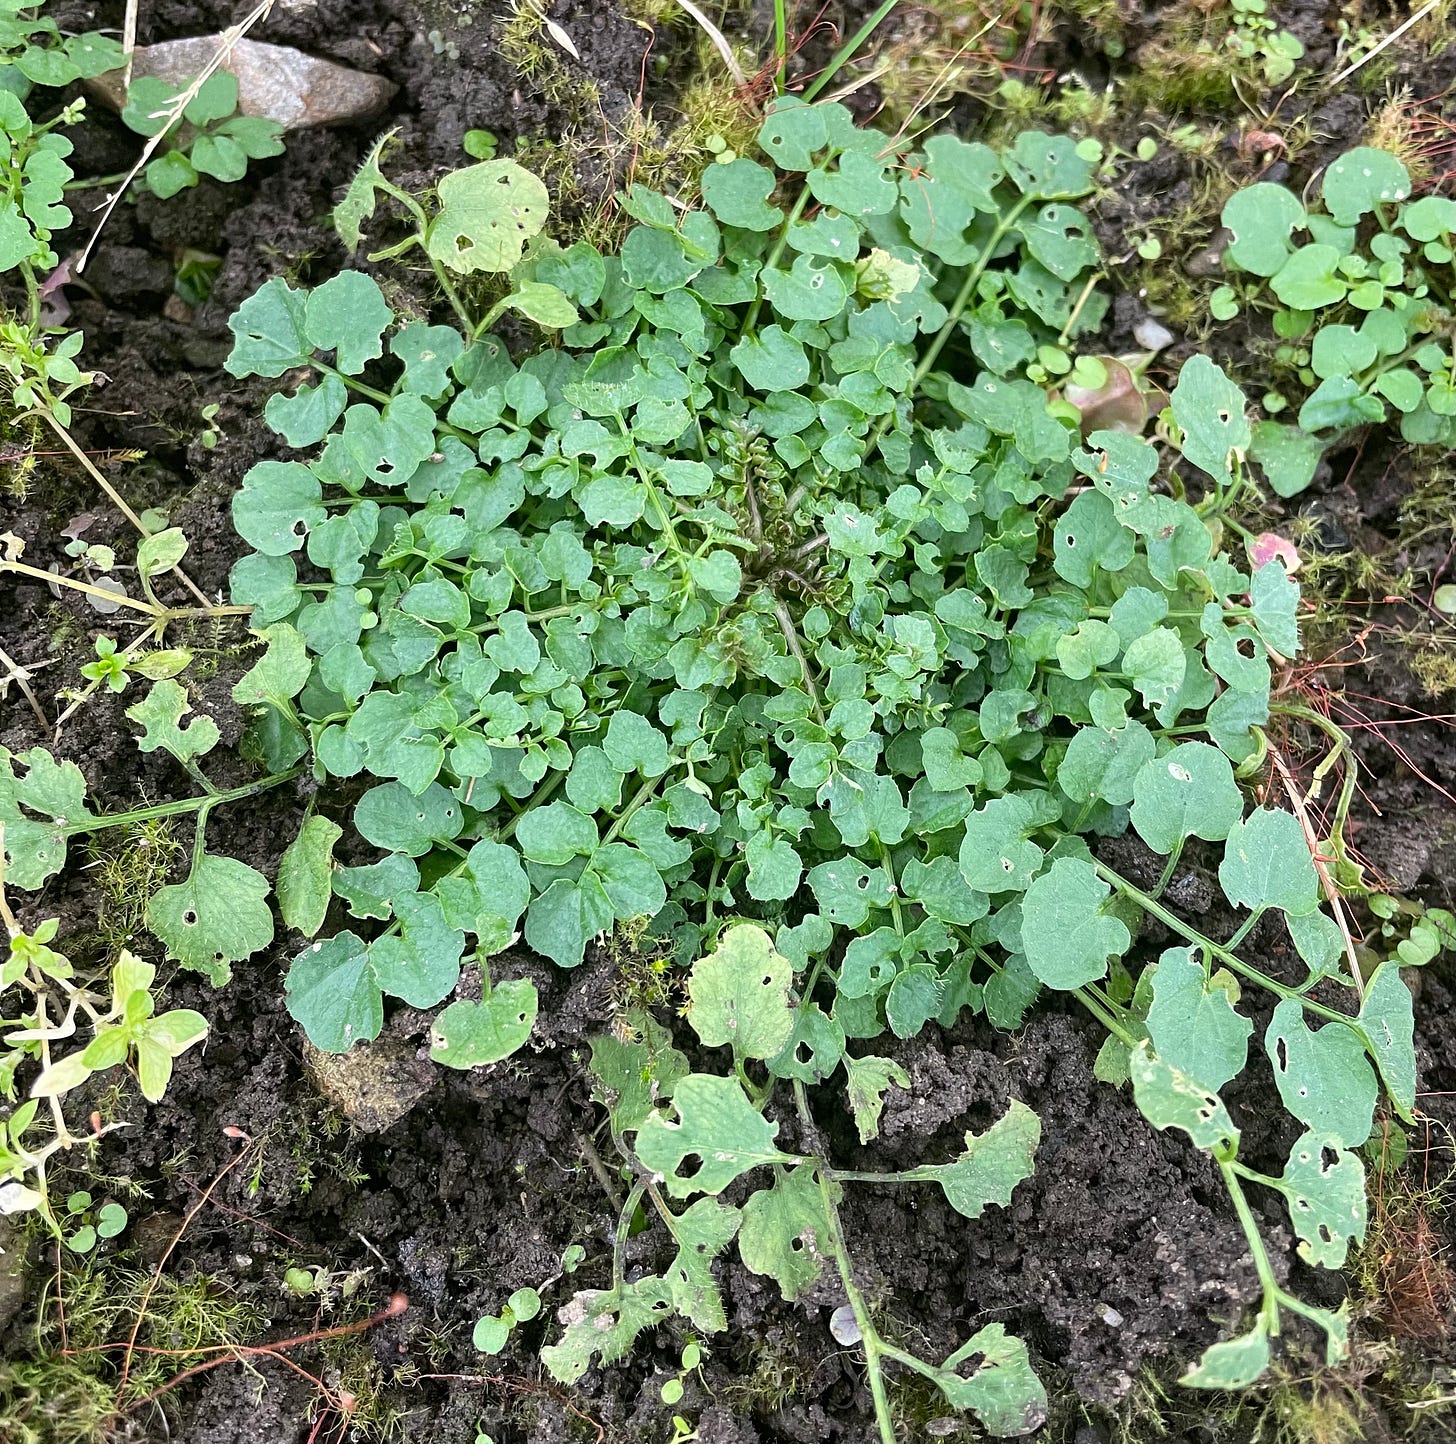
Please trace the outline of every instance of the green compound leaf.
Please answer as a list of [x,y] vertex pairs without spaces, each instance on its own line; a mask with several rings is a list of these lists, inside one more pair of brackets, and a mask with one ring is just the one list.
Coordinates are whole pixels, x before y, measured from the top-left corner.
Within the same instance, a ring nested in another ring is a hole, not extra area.
[[1170,397],[1174,418],[1183,433],[1182,455],[1223,485],[1232,485],[1234,459],[1243,457],[1253,437],[1245,412],[1245,400],[1238,386],[1208,357],[1195,354],[1183,367]]
[[1323,179],[1321,193],[1325,206],[1336,223],[1342,226],[1354,226],[1365,216],[1383,205],[1404,200],[1411,194],[1411,179],[1404,165],[1391,153],[1369,147],[1358,147],[1347,152],[1329,165]]
[[978,1219],[988,1205],[1008,1206],[1016,1186],[1034,1173],[1034,1156],[1042,1135],[1039,1117],[1022,1102],[1012,1099],[1005,1115],[979,1136],[968,1132],[965,1136],[965,1151],[951,1164],[919,1168],[913,1171],[914,1179],[939,1183],[950,1205],[965,1217]]
[[[1043,1386],[1032,1368],[1024,1342],[1006,1333],[1003,1325],[996,1323],[983,1327],[929,1375],[954,1408],[975,1412],[986,1431],[994,1437],[1018,1437],[1034,1433],[1047,1419],[1047,1397]],[[968,1375],[963,1370],[968,1360],[980,1361]]]
[[538,1009],[538,994],[533,983],[525,979],[497,982],[482,1001],[463,1000],[450,1003],[431,1024],[430,1047],[432,1059],[446,1066],[462,1069],[498,1062],[514,1054],[524,1045],[534,1025]]
[[1049,870],[1029,886],[1022,905],[1021,941],[1027,963],[1041,983],[1060,990],[1071,990],[1105,976],[1110,957],[1120,957],[1132,943],[1126,924],[1102,910],[1112,892],[1090,863],[1076,858],[1056,858]]
[[304,307],[304,332],[313,347],[321,351],[335,351],[338,368],[349,375],[358,375],[367,363],[383,354],[382,334],[393,319],[393,313],[374,279],[358,271],[342,271],[310,292]]
[[1165,950],[1151,981],[1153,1001],[1147,1016],[1147,1032],[1158,1057],[1211,1091],[1216,1091],[1241,1072],[1247,1059],[1247,1045],[1254,1026],[1233,1007],[1233,979],[1225,974],[1210,980],[1190,947]]
[[285,851],[279,863],[277,889],[280,912],[286,925],[311,939],[323,925],[332,892],[333,848],[342,835],[342,829],[330,819],[316,814],[305,819],[296,838]]
[[1291,236],[1306,223],[1305,209],[1286,187],[1265,182],[1258,182],[1235,193],[1223,207],[1221,222],[1233,234],[1225,258],[1244,271],[1267,278],[1277,273],[1291,252]]
[[846,1055],[844,1059],[848,1098],[862,1145],[867,1144],[877,1137],[884,1104],[884,1095],[892,1084],[902,1089],[910,1088],[910,1076],[902,1066],[892,1060],[873,1055],[855,1058]]
[[1221,751],[1204,742],[1180,743],[1164,755],[1144,764],[1134,778],[1131,822],[1138,833],[1151,849],[1167,855],[1189,837],[1197,836],[1209,841],[1223,841],[1242,815],[1243,801],[1229,761]]
[[1311,1131],[1338,1141],[1341,1147],[1357,1148],[1369,1138],[1378,1090],[1376,1080],[1359,1035],[1352,1027],[1330,1022],[1315,1033],[1306,1026],[1300,1002],[1287,998],[1276,1007],[1265,1035],[1265,1048],[1271,1062],[1278,1090],[1286,1108]]
[[[753,1273],[775,1279],[785,1300],[791,1303],[820,1279],[826,1259],[832,1258],[832,1234],[816,1169],[808,1163],[786,1170],[776,1167],[773,1187],[752,1193],[743,1207],[738,1241],[739,1253],[745,1267]],[[830,1184],[832,1201],[838,1203],[840,1188]]]
[[1240,1135],[1218,1095],[1155,1055],[1145,1039],[1132,1049],[1129,1065],[1136,1105],[1147,1121],[1160,1131],[1175,1127],[1187,1133],[1196,1147],[1228,1156],[1236,1150]]
[[[671,1102],[679,1121],[671,1122],[660,1113],[652,1113],[637,1131],[636,1154],[644,1166],[663,1177],[670,1196],[683,1199],[697,1193],[715,1195],[743,1173],[764,1164],[797,1162],[773,1146],[779,1124],[769,1122],[753,1108],[735,1079],[694,1073],[676,1082]],[[696,1167],[683,1171],[682,1166],[690,1158],[697,1159]]]
[[660,1276],[648,1275],[619,1289],[579,1292],[558,1311],[558,1321],[565,1328],[561,1340],[540,1350],[542,1362],[556,1382],[569,1387],[578,1382],[595,1359],[606,1365],[624,1358],[641,1332],[662,1322],[674,1310],[670,1284]]
[[214,748],[221,737],[216,724],[210,717],[199,715],[184,727],[180,721],[191,708],[187,690],[174,680],[166,679],[155,683],[144,699],[126,710],[126,716],[144,728],[144,735],[136,740],[139,751],[149,753],[163,748],[185,766]]
[[1291,813],[1280,810],[1255,809],[1245,820],[1235,823],[1228,832],[1224,857],[1219,868],[1219,881],[1230,903],[1256,911],[1275,906],[1289,914],[1300,915],[1314,911],[1319,904],[1320,886],[1307,839],[1299,820]]
[[166,947],[170,956],[184,966],[205,973],[213,986],[223,986],[231,977],[231,963],[241,961],[272,941],[274,934],[273,916],[266,899],[270,888],[264,875],[234,858],[202,854],[185,883],[163,887],[147,902],[146,925]]
[[788,996],[794,970],[792,964],[774,949],[768,934],[760,927],[741,923],[727,929],[713,952],[693,963],[688,982],[688,1021],[705,1046],[732,1045],[736,1059],[769,1059],[782,1052],[795,1027]]
[[1296,1140],[1280,1180],[1280,1190],[1286,1197],[1292,1223],[1300,1239],[1298,1254],[1310,1265],[1334,1269],[1343,1268],[1349,1244],[1364,1241],[1367,1219],[1365,1172],[1358,1156],[1342,1148],[1337,1138],[1309,1131]]
[[713,1261],[733,1239],[740,1227],[741,1211],[712,1198],[705,1198],[697,1201],[676,1218],[671,1227],[680,1250],[665,1273],[674,1309],[703,1333],[717,1333],[727,1328],[727,1320],[720,1289],[712,1273]]
[[521,258],[527,242],[542,231],[549,210],[549,195],[541,180],[510,160],[494,160],[453,171],[444,177],[437,188],[442,208],[427,232],[426,249],[432,258],[459,274],[491,273],[511,270]]
[[1267,1318],[1261,1313],[1252,1329],[1245,1335],[1209,1346],[1196,1365],[1178,1381],[1185,1387],[1226,1390],[1243,1389],[1257,1381],[1268,1368],[1271,1356]]
[[1357,1023],[1390,1097],[1403,1118],[1410,1120],[1414,1111],[1417,1079],[1413,1034],[1413,1004],[1410,989],[1401,978],[1399,964],[1394,960],[1381,963],[1368,982]]
[[241,377],[255,375],[278,378],[291,369],[309,364],[312,350],[304,328],[306,294],[291,290],[282,278],[269,280],[241,305],[228,322],[236,340],[225,365],[230,374]]
[[1043,850],[1025,837],[1033,825],[1032,805],[1017,793],[988,801],[966,821],[964,838],[959,853],[960,871],[968,886],[977,891],[991,894],[1026,890],[1045,856]]

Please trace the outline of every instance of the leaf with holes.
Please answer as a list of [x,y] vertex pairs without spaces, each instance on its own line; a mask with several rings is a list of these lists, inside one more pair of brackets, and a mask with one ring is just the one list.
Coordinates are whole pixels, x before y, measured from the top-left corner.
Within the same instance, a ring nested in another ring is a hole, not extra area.
[[500,1061],[519,1051],[529,1036],[537,1015],[538,997],[534,983],[525,979],[497,982],[480,1002],[462,1000],[451,1003],[433,1020],[430,1033],[430,1055],[433,1060],[451,1068],[466,1069]]
[[1187,1133],[1197,1148],[1229,1156],[1236,1150],[1240,1135],[1218,1095],[1154,1054],[1147,1040],[1142,1040],[1132,1049],[1129,1065],[1136,1105],[1147,1121],[1161,1131],[1173,1126]]
[[892,1085],[902,1089],[910,1089],[910,1076],[901,1065],[889,1059],[872,1055],[857,1058],[844,1057],[848,1097],[861,1143],[866,1145],[878,1136],[879,1122],[884,1106],[884,1095]]
[[1359,1243],[1364,1239],[1367,1220],[1365,1172],[1358,1157],[1342,1147],[1338,1139],[1309,1131],[1296,1140],[1278,1184],[1288,1203],[1291,1221],[1300,1239],[1298,1253],[1309,1265],[1335,1269],[1343,1268],[1350,1242]]
[[965,1134],[965,1150],[953,1163],[911,1170],[914,1180],[938,1182],[953,1208],[967,1218],[978,1218],[989,1204],[1007,1207],[1017,1185],[1033,1174],[1034,1156],[1041,1139],[1041,1119],[1021,1101],[1012,1099],[1005,1114],[981,1135]]
[[[790,1169],[776,1168],[773,1186],[753,1192],[743,1207],[738,1243],[742,1264],[753,1273],[775,1279],[785,1300],[791,1303],[820,1279],[825,1260],[832,1257],[832,1234],[817,1170],[806,1162]],[[837,1185],[829,1184],[830,1197],[837,1205],[841,1190]]]
[[705,1046],[731,1045],[737,1059],[767,1059],[775,1056],[786,1046],[794,1027],[788,994],[793,978],[793,965],[775,950],[767,933],[756,925],[740,924],[727,929],[713,952],[695,962],[689,975],[687,1019]]
[[247,958],[274,939],[274,921],[267,900],[270,885],[262,874],[234,858],[201,854],[185,882],[160,888],[146,906],[146,925],[166,947],[170,956],[184,966],[204,973],[215,987],[224,985],[231,976],[230,964]]
[[1245,412],[1243,393],[1211,359],[1196,354],[1184,365],[1171,395],[1172,414],[1183,434],[1181,450],[1184,457],[1225,486],[1232,484],[1234,459],[1243,457],[1253,437]]
[[462,168],[445,175],[438,187],[441,208],[427,232],[426,249],[432,258],[459,274],[496,273],[510,270],[520,260],[527,242],[543,230],[549,207],[549,194],[539,179],[512,161],[501,159]]
[[1192,835],[1211,841],[1222,841],[1242,816],[1243,800],[1227,757],[1220,750],[1200,741],[1179,744],[1162,756],[1145,763],[1134,778],[1131,822],[1139,834],[1153,850],[1167,855]]
[[[702,1193],[715,1195],[743,1173],[766,1164],[798,1161],[774,1147],[779,1125],[768,1121],[752,1107],[736,1079],[694,1073],[678,1081],[672,1093],[672,1105],[678,1121],[669,1121],[661,1112],[651,1114],[637,1131],[636,1153],[643,1166],[663,1176],[669,1194],[676,1199]],[[685,1170],[687,1160],[697,1160]]]
[[[974,1412],[987,1432],[995,1437],[1018,1437],[1035,1432],[1047,1419],[1047,1395],[1031,1364],[1025,1343],[1006,1333],[1003,1325],[996,1323],[984,1326],[943,1362],[939,1369],[926,1372],[953,1407]],[[976,1361],[969,1373],[964,1372],[967,1362]]]
[[1273,1067],[1276,1084],[1286,1108],[1310,1130],[1336,1140],[1345,1148],[1357,1148],[1369,1138],[1378,1089],[1375,1076],[1358,1033],[1352,1028],[1332,1021],[1314,1032],[1306,1025],[1301,1004],[1293,998],[1282,1001],[1275,1009],[1265,1035],[1265,1048]]

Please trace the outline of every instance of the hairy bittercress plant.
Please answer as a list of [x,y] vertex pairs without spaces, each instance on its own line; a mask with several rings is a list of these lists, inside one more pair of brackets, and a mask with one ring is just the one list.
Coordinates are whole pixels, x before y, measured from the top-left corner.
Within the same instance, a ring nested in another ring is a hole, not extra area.
[[[1255,425],[1252,452],[1276,492],[1289,496],[1306,487],[1324,450],[1355,428],[1384,421],[1393,409],[1406,442],[1451,446],[1456,440],[1456,373],[1445,337],[1451,323],[1456,202],[1436,194],[1413,200],[1410,177],[1398,157],[1363,146],[1334,160],[1322,177],[1319,207],[1309,207],[1284,186],[1260,181],[1236,193],[1223,208],[1222,221],[1233,235],[1224,257],[1230,280],[1210,300],[1215,318],[1229,320],[1244,306],[1271,312],[1274,333],[1283,342],[1275,356],[1309,392],[1297,412],[1297,426],[1270,419]],[[1265,407],[1281,410],[1285,398],[1273,392]]]
[[[731,1048],[731,1072],[692,1071],[668,1029],[640,1010],[594,1048],[593,1069],[632,1183],[610,1284],[566,1304],[547,1366],[568,1381],[674,1312],[705,1334],[725,1326],[710,1261],[736,1237],[742,1260],[796,1298],[833,1259],[867,1359],[882,1436],[892,1438],[882,1363],[917,1370],[996,1432],[1021,1432],[1040,1420],[1044,1399],[1023,1345],[991,1325],[938,1365],[881,1339],[858,1291],[837,1213],[842,1186],[864,1179],[936,1186],[970,1218],[1029,1173],[1040,1125],[1020,1102],[958,1158],[883,1177],[837,1170],[818,1134],[807,1089],[840,1077],[863,1140],[874,1138],[884,1092],[906,1075],[866,1045],[974,1010],[1012,1028],[1044,988],[1071,992],[1109,1031],[1098,1074],[1125,1083],[1155,1128],[1177,1127],[1217,1163],[1265,1288],[1252,1329],[1207,1354],[1186,1382],[1232,1388],[1259,1376],[1287,1312],[1316,1324],[1334,1361],[1346,1352],[1346,1315],[1308,1305],[1279,1282],[1245,1195],[1250,1184],[1281,1194],[1308,1262],[1336,1268],[1364,1232],[1363,1145],[1382,1089],[1402,1118],[1415,1106],[1410,996],[1393,961],[1353,980],[1299,819],[1247,803],[1235,777],[1260,769],[1271,714],[1299,711],[1270,691],[1273,666],[1297,653],[1297,588],[1277,563],[1250,573],[1218,548],[1221,512],[1244,487],[1252,435],[1241,391],[1206,357],[1186,365],[1164,416],[1178,477],[1148,442],[1109,429],[1078,445],[1077,414],[1024,376],[1102,314],[1086,280],[1098,251],[1075,207],[1092,174],[1069,140],[1027,132],[1003,152],[940,135],[913,148],[856,128],[842,106],[779,100],[759,133],[761,155],[709,167],[698,209],[636,187],[621,201],[636,223],[616,257],[539,240],[545,200],[508,161],[469,168],[398,248],[423,247],[439,273],[510,268],[510,295],[479,322],[448,282],[463,327],[398,322],[377,283],[350,271],[306,292],[272,280],[234,317],[233,374],[314,379],[269,399],[267,417],[303,459],[259,462],[235,499],[234,524],[251,547],[231,582],[269,646],[256,726],[275,771],[309,756],[318,780],[361,779],[351,821],[377,860],[331,868],[332,822],[305,848],[308,936],[323,928],[330,889],[355,922],[299,952],[288,974],[289,1007],[318,1046],[338,1051],[381,1032],[387,997],[433,1010],[432,1055],[457,1067],[503,1059],[527,1040],[537,1001],[529,982],[489,983],[487,961],[519,940],[568,968],[605,932],[648,925],[690,970],[688,1021],[703,1046]],[[1219,1090],[1249,1065],[1236,979],[1279,998],[1263,1047],[1283,1102],[1304,1129],[1278,1178],[1249,1169]],[[1100,860],[1090,842],[1131,828],[1174,869],[1190,838],[1221,848],[1220,884],[1244,925],[1213,939]],[[1263,916],[1282,917],[1308,975],[1293,984],[1248,963],[1237,946]],[[645,1199],[678,1249],[665,1271],[627,1283],[621,1248]],[[562,342],[516,362],[486,327],[519,296]],[[338,218],[352,242],[387,182],[375,151]],[[1132,948],[1145,914],[1185,940],[1151,963]],[[795,1096],[797,1144],[766,1113],[780,1085]],[[453,997],[466,964],[481,968],[484,998]],[[718,1196],[745,1174],[761,1186],[738,1208]]]

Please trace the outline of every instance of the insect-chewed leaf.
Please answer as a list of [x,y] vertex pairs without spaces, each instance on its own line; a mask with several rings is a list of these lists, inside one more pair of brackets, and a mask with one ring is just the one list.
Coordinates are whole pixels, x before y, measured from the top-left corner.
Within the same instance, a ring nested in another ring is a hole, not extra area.
[[727,1326],[721,1293],[712,1273],[713,1261],[731,1242],[740,1225],[740,1211],[713,1198],[703,1198],[693,1204],[674,1220],[672,1231],[680,1250],[664,1274],[675,1310],[704,1333],[722,1332]]
[[240,305],[228,322],[235,339],[232,351],[225,363],[226,369],[236,377],[256,375],[275,378],[296,367],[307,365],[313,351],[304,331],[305,293],[293,291],[282,278],[274,277]]
[[[670,1123],[660,1112],[649,1115],[637,1132],[636,1153],[644,1166],[663,1175],[670,1196],[681,1199],[695,1193],[716,1194],[744,1172],[761,1165],[797,1161],[773,1146],[779,1126],[766,1120],[753,1108],[735,1079],[693,1073],[677,1082],[671,1099],[679,1121]],[[683,1162],[695,1156],[699,1163],[691,1171],[681,1171]]]
[[146,926],[164,943],[170,956],[186,967],[205,973],[214,986],[224,985],[231,976],[230,963],[243,960],[273,940],[274,918],[267,902],[269,885],[263,874],[233,858],[203,854],[185,882],[160,889],[146,907]]
[[322,504],[322,490],[318,479],[308,467],[296,462],[259,461],[249,470],[232,502],[233,523],[238,534],[264,556],[282,556],[296,551],[302,546],[308,530],[325,521],[327,514]]
[[[773,1187],[754,1192],[744,1204],[738,1249],[744,1265],[753,1273],[775,1278],[786,1301],[793,1301],[820,1278],[824,1260],[831,1256],[831,1231],[817,1172],[812,1164],[805,1163],[786,1171],[776,1168]],[[839,1186],[831,1185],[832,1200],[838,1203]]]
[[126,710],[126,717],[144,727],[144,735],[136,740],[139,750],[150,753],[162,747],[184,765],[209,752],[218,742],[220,734],[216,724],[210,717],[199,715],[184,727],[180,719],[191,709],[187,690],[173,679],[165,679],[154,684],[145,699]]
[[1261,1313],[1250,1332],[1235,1339],[1219,1342],[1209,1347],[1195,1366],[1178,1381],[1185,1387],[1229,1390],[1245,1388],[1255,1382],[1266,1370],[1271,1360],[1267,1321]]
[[1416,1086],[1416,1062],[1413,1040],[1413,1004],[1410,990],[1400,976],[1399,963],[1387,960],[1379,966],[1367,984],[1365,995],[1357,1021],[1389,1095],[1403,1118],[1409,1120],[1415,1104]]
[[1182,455],[1225,486],[1232,483],[1231,461],[1235,455],[1243,456],[1252,441],[1252,430],[1245,414],[1245,399],[1239,387],[1208,356],[1196,355],[1184,364],[1170,397],[1174,418],[1183,433]]
[[460,274],[509,271],[521,258],[526,242],[541,231],[548,215],[549,197],[545,185],[535,176],[510,160],[492,160],[457,170],[444,177],[438,188],[442,208],[427,233],[427,249],[432,258]]
[[605,1365],[623,1358],[640,1333],[669,1315],[673,1309],[670,1285],[660,1276],[648,1275],[618,1290],[580,1291],[558,1311],[557,1320],[564,1328],[562,1339],[541,1349],[541,1359],[554,1379],[566,1386],[574,1385],[597,1358]]
[[[953,1407],[974,1412],[987,1432],[996,1437],[1016,1437],[1033,1433],[1047,1417],[1046,1391],[1031,1366],[1024,1341],[1007,1334],[1000,1323],[986,1325],[963,1344],[931,1376]],[[980,1359],[969,1375],[961,1371],[970,1359]]]
[[333,847],[342,835],[342,829],[329,818],[316,814],[305,819],[296,838],[285,850],[279,864],[277,890],[280,911],[286,925],[311,938],[322,928],[332,891]]
[[671,1033],[643,1010],[626,1013],[621,1021],[630,1032],[626,1040],[612,1033],[592,1038],[590,1071],[593,1078],[592,1096],[610,1111],[612,1131],[620,1135],[639,1128],[658,1104],[670,1098],[678,1081],[690,1073],[687,1058],[673,1046]]
[[775,1077],[799,1079],[807,1083],[819,1083],[836,1069],[844,1055],[845,1033],[840,1023],[825,1014],[816,1003],[800,1002],[793,1009],[793,1030],[781,1051],[767,1062],[769,1070]]
[[451,1003],[434,1020],[431,1026],[431,1058],[447,1066],[462,1069],[497,1062],[517,1052],[529,1036],[537,1015],[538,999],[536,988],[528,979],[498,982],[481,1001],[461,1000]]
[[910,1088],[910,1076],[902,1066],[892,1060],[873,1055],[857,1058],[845,1056],[847,1093],[861,1143],[868,1144],[878,1135],[879,1122],[884,1106],[884,1095],[892,1084],[902,1089]]
[[309,293],[304,309],[304,331],[313,347],[321,351],[335,351],[338,369],[350,375],[360,374],[368,362],[381,356],[383,332],[393,319],[393,313],[375,280],[362,272],[346,270],[338,273]]
[[1361,1242],[1365,1236],[1367,1217],[1365,1174],[1358,1156],[1342,1147],[1338,1139],[1311,1132],[1304,1133],[1294,1144],[1279,1184],[1287,1200],[1292,1223],[1300,1238],[1299,1255],[1311,1265],[1337,1269],[1343,1266],[1350,1241]]
[[1038,979],[1047,986],[1067,991],[1105,976],[1109,958],[1123,954],[1132,942],[1126,924],[1102,910],[1112,891],[1087,861],[1062,856],[1028,888],[1022,907],[1021,940],[1027,963]]
[[1292,249],[1290,239],[1294,231],[1304,226],[1307,219],[1304,207],[1287,187],[1259,181],[1235,193],[1224,206],[1220,221],[1233,234],[1225,257],[1240,269],[1262,277],[1271,277],[1278,272]]
[[953,1163],[915,1169],[915,1178],[939,1183],[952,1207],[968,1218],[978,1218],[989,1203],[1007,1207],[1016,1186],[1032,1174],[1034,1156],[1042,1135],[1039,1117],[1021,1101],[1012,1099],[1005,1115],[979,1136],[968,1132],[965,1136],[966,1149]]
[[1130,1068],[1136,1105],[1145,1118],[1160,1131],[1174,1126],[1187,1133],[1199,1149],[1229,1153],[1236,1150],[1240,1135],[1219,1096],[1156,1056],[1145,1039],[1131,1051]]
[[1033,811],[1029,802],[1017,793],[990,800],[967,819],[959,859],[961,873],[971,888],[990,894],[1026,890],[1044,856],[1043,850],[1025,837],[1033,822]]
[[1299,1001],[1285,998],[1274,1011],[1264,1039],[1280,1095],[1287,1109],[1313,1132],[1336,1140],[1346,1148],[1357,1148],[1369,1138],[1378,1088],[1360,1036],[1354,1028],[1330,1022],[1316,1032],[1307,1028]]
[[[18,755],[0,747],[0,826],[4,827],[5,881],[27,890],[39,887],[65,864],[67,828],[87,821],[92,817],[85,804],[86,779],[77,766],[68,760],[57,763],[50,753],[39,747]],[[23,776],[17,775],[13,766],[17,761],[27,769]],[[26,816],[22,808],[39,815],[44,821]]]
[[1131,822],[1144,841],[1156,851],[1167,854],[1188,837],[1197,836],[1209,841],[1222,841],[1242,815],[1243,800],[1228,759],[1220,750],[1202,742],[1180,743],[1164,755],[1145,763],[1134,777]]
[[1229,830],[1218,879],[1230,903],[1256,910],[1274,907],[1295,915],[1313,912],[1318,906],[1320,889],[1309,846],[1299,820],[1291,813],[1280,810],[1257,809]]
[[1191,948],[1175,948],[1164,951],[1152,980],[1153,1002],[1147,1017],[1147,1030],[1157,1057],[1214,1092],[1242,1071],[1247,1058],[1247,1044],[1254,1025],[1235,1010],[1229,987],[1209,980]]

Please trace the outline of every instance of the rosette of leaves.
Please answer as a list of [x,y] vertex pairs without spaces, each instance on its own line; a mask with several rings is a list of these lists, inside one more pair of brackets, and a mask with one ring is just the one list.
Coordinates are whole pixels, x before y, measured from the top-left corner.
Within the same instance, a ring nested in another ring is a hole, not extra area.
[[[936,136],[916,151],[856,127],[840,105],[779,101],[759,133],[760,154],[708,168],[698,209],[637,188],[622,199],[636,223],[618,255],[534,241],[509,279],[556,288],[578,314],[555,345],[518,360],[489,335],[395,318],[375,281],[347,271],[309,293],[272,280],[233,317],[235,375],[313,374],[268,402],[267,417],[300,458],[255,465],[234,502],[235,527],[252,548],[230,583],[267,638],[301,663],[260,707],[259,736],[275,770],[308,756],[321,782],[350,778],[351,822],[377,859],[327,874],[352,924],[297,955],[288,976],[289,1006],[317,1045],[337,1051],[380,1032],[387,997],[433,1009],[517,938],[564,968],[579,964],[593,939],[639,919],[686,964],[713,950],[720,917],[754,918],[797,979],[789,1071],[799,1083],[844,1069],[866,1127],[891,1074],[850,1047],[974,1011],[1015,1027],[1043,988],[1069,991],[1109,1028],[1103,1076],[1134,1085],[1145,1114],[1213,1151],[1243,1219],[1247,1183],[1283,1192],[1312,1262],[1336,1264],[1364,1224],[1348,1207],[1381,1081],[1397,1112],[1409,1113],[1414,1087],[1409,994],[1391,965],[1369,982],[1358,1014],[1341,1006],[1341,942],[1294,815],[1246,807],[1234,770],[1260,766],[1273,662],[1297,653],[1297,588],[1277,563],[1250,572],[1214,546],[1219,511],[1243,483],[1252,434],[1241,391],[1206,357],[1188,363],[1169,399],[1180,484],[1168,485],[1156,447],[1113,430],[1080,437],[1022,372],[1042,345],[1098,315],[1079,299],[1096,252],[1073,205],[1092,180],[1070,141],[1028,132],[1003,151]],[[1302,987],[1261,973],[1227,940],[1210,939],[1096,859],[1091,843],[1130,827],[1173,868],[1190,837],[1225,848],[1220,880],[1235,907],[1282,914],[1311,975]],[[1278,1180],[1247,1170],[1215,1092],[1245,1066],[1247,1031],[1225,974],[1275,992],[1282,1010],[1265,1046],[1287,1105],[1311,1135]],[[454,1000],[435,1022],[435,1052],[464,1063],[503,1057],[528,1034],[531,997],[487,981],[483,1001]],[[786,1167],[740,1077],[689,1088],[725,1115],[754,1167]],[[1189,962],[1134,972],[1133,933],[1149,911],[1189,942]],[[1267,1293],[1259,1327],[1267,1345],[1285,1308],[1307,1313],[1343,1348],[1343,1321],[1283,1292],[1249,1223]],[[675,1306],[645,1293],[629,1305],[637,1324]],[[1195,1382],[1235,1377],[1215,1355]]]
[[220,69],[206,79],[179,113],[176,106],[187,87],[173,86],[156,77],[142,76],[131,81],[122,115],[123,122],[136,133],[149,138],[164,130],[168,131],[159,153],[148,163],[143,175],[146,186],[163,200],[197,184],[203,175],[228,183],[244,178],[250,161],[283,154],[283,126],[267,117],[238,115],[239,83],[231,72]]
[[1279,361],[1305,393],[1295,424],[1269,419],[1255,425],[1251,452],[1278,494],[1289,496],[1306,487],[1324,450],[1355,428],[1395,419],[1406,442],[1450,446],[1456,441],[1456,377],[1446,335],[1450,328],[1456,202],[1435,194],[1413,199],[1410,176],[1397,156],[1362,146],[1331,162],[1310,207],[1285,186],[1260,181],[1234,194],[1223,208],[1222,222],[1232,235],[1224,259],[1230,282],[1216,290],[1210,303],[1216,319],[1229,320],[1243,307],[1271,314]]

